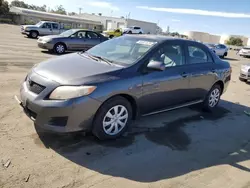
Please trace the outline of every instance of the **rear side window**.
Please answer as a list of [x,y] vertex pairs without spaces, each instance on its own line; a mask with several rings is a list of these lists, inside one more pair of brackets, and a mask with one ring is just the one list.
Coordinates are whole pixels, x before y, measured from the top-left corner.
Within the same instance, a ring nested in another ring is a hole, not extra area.
[[55,29],[59,29],[58,24],[56,23],[52,23],[52,28]]
[[92,39],[96,39],[100,38],[99,35],[93,32],[87,32],[87,38]]
[[211,62],[211,57],[209,57],[205,50],[204,50],[197,46],[192,45],[188,45],[188,52],[189,64],[193,64],[204,63]]
[[44,23],[42,27],[43,28],[47,28],[51,29],[51,23]]
[[140,27],[134,27],[134,29],[138,29],[139,31]]

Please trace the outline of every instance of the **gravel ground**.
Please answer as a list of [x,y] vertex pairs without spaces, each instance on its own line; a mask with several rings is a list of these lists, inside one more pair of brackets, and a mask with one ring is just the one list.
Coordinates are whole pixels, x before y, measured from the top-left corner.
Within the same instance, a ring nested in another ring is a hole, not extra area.
[[0,47],[0,164],[0,187],[23,187],[28,188],[39,187],[74,188],[79,187],[84,188],[91,187],[95,188],[114,187],[138,187],[163,188],[174,187],[193,188],[210,187],[245,188],[250,187],[250,117],[245,114],[244,110],[250,111],[250,85],[240,81],[238,77],[241,64],[250,60],[237,57],[233,51],[229,53],[228,59],[233,69],[232,80],[227,91],[223,96],[219,106],[213,113],[201,113],[197,107],[186,108],[144,118],[134,122],[133,127],[126,136],[116,141],[99,142],[92,136],[79,133],[59,135],[47,133],[35,129],[33,124],[24,114],[12,96],[19,93],[19,87],[27,72],[34,64],[53,56],[40,50],[36,45],[36,40],[26,38],[19,33],[20,27],[0,24],[0,31],[1,38]]

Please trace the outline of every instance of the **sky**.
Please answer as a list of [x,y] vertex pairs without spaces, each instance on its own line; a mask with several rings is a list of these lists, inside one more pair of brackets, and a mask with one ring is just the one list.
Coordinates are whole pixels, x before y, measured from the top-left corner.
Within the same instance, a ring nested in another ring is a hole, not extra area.
[[166,32],[168,25],[170,28],[170,32],[176,32],[183,33],[187,31],[201,31],[219,35],[224,34],[244,35],[250,38],[250,0],[175,0],[102,0],[44,0],[40,1],[36,0],[24,0],[27,4],[42,5],[46,3],[47,7],[53,8],[58,5],[63,5],[67,12],[79,12],[79,8],[81,8],[81,12],[92,13],[101,13],[106,16],[123,16],[125,17],[130,14],[130,18],[158,23],[158,25]]

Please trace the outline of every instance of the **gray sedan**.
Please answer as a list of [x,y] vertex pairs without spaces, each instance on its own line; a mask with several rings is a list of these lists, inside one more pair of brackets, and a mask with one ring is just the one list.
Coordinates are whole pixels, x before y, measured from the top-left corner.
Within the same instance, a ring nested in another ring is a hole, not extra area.
[[102,43],[85,52],[72,53],[48,60],[34,66],[25,79],[22,84],[20,92],[20,99],[16,98],[20,103],[27,115],[35,121],[35,126],[39,126],[49,131],[64,132],[81,131],[79,130],[91,131],[100,139],[110,139],[117,138],[126,131],[133,119],[140,115],[145,116],[167,111],[200,103],[207,110],[213,110],[219,102],[221,96],[226,90],[231,78],[231,68],[228,62],[222,60],[204,45],[200,43],[192,41],[150,35],[127,35],[115,38]]
[[37,40],[38,44],[38,48],[39,47],[43,49],[46,49],[52,52],[53,51],[57,53],[58,54],[62,54],[66,52],[64,51],[83,51],[87,50],[96,45],[104,41],[108,40],[108,38],[100,34],[93,31],[88,30],[76,29],[72,29],[62,33],[59,35],[52,35],[41,37]]

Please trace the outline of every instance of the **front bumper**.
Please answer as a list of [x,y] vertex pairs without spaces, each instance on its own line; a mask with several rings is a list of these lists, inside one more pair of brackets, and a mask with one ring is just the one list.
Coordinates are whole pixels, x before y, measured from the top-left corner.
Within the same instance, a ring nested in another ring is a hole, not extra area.
[[250,72],[243,70],[242,71],[241,69],[239,78],[243,79],[249,82],[250,82]]
[[250,53],[248,52],[239,52],[240,57],[241,56],[250,57]]
[[48,100],[47,97],[59,84],[52,81],[49,81],[42,77],[34,73],[33,73],[31,77],[33,81],[42,85],[46,85],[46,88],[39,94],[34,93],[31,91],[29,89],[28,81],[26,81],[21,85],[20,94],[20,99],[16,97],[16,99],[23,109],[26,115],[33,120],[35,125],[40,127],[45,130],[49,131],[58,132],[72,132],[84,130],[88,130],[91,128],[93,119],[95,114],[99,108],[101,104],[100,102],[96,100],[86,96],[74,99],[66,100]]
[[54,46],[54,44],[42,42],[40,41],[38,41],[37,44],[39,48],[50,50],[53,50]]
[[29,31],[21,30],[21,33],[24,35],[29,35],[31,33]]

